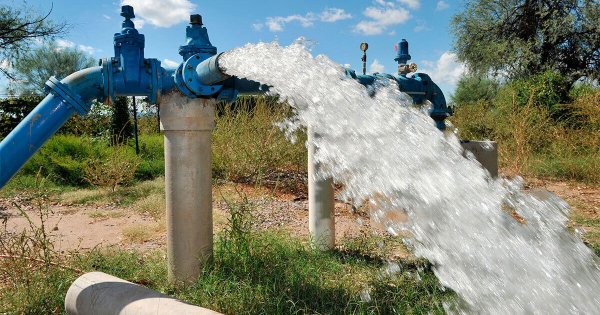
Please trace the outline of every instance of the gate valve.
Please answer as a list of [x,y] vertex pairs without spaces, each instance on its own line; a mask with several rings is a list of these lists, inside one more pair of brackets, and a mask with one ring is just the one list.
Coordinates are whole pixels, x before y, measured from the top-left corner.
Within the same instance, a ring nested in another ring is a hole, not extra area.
[[144,56],[145,36],[139,33],[131,19],[135,17],[133,8],[128,5],[122,6],[120,15],[124,17],[121,32],[114,34],[114,57],[101,59],[99,64],[102,68],[104,83],[104,87],[105,103],[110,104],[115,96],[148,96],[148,103],[154,103],[158,100],[163,89],[170,89],[172,80],[165,69],[160,66],[160,61],[150,58],[145,60]]

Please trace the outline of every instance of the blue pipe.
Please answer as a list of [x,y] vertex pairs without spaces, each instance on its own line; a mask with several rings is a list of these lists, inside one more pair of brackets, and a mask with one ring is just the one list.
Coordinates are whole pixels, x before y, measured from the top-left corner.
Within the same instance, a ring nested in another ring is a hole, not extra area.
[[122,6],[121,16],[124,17],[121,32],[114,34],[114,43],[115,57],[102,59],[98,67],[87,68],[70,75],[61,81],[52,78],[46,83],[49,94],[0,144],[0,189],[59,128],[75,113],[84,115],[89,112],[92,100],[97,99],[109,104],[114,96],[147,96],[150,103],[156,102],[162,94],[167,93],[175,87],[173,72],[165,70],[157,59],[144,58],[145,37],[136,30],[131,19],[135,17],[132,6]]
[[46,83],[49,93],[33,111],[29,113],[21,123],[5,138],[0,143],[0,187],[4,186],[14,175],[31,157],[69,118],[75,114],[85,115],[89,112],[92,100],[103,96],[102,67],[93,67],[78,71],[59,81],[53,77]]

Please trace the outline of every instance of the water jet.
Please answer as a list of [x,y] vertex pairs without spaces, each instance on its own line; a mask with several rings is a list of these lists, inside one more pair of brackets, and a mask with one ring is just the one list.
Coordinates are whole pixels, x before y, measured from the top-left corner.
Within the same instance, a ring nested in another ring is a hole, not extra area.
[[[258,45],[248,47],[252,51],[219,53],[209,40],[200,16],[192,16],[186,32],[186,45],[179,47],[183,61],[174,73],[165,71],[157,60],[143,58],[144,37],[132,25],[133,10],[124,7],[122,32],[115,34],[115,57],[103,60],[99,66],[80,71],[62,80],[50,79],[48,83],[50,94],[0,145],[0,185],[4,184],[33,153],[75,112],[85,113],[92,99],[110,100],[118,95],[142,95],[159,104],[164,117],[161,123],[165,136],[166,183],[168,216],[169,274],[172,281],[189,282],[197,277],[202,263],[212,255],[212,218],[210,200],[210,131],[213,126],[213,104],[218,100],[233,100],[238,94],[267,88],[293,100],[301,111],[299,119],[309,134],[314,178],[318,181],[335,176],[342,179],[348,190],[346,197],[366,200],[380,193],[386,197],[378,200],[380,213],[374,213],[375,220],[387,212],[406,209],[413,225],[384,222],[391,233],[408,229],[414,236],[415,253],[432,261],[442,284],[454,289],[471,305],[481,305],[482,310],[508,313],[512,310],[555,310],[588,312],[598,305],[598,299],[577,299],[599,283],[598,268],[590,259],[590,251],[576,237],[563,233],[565,222],[564,205],[520,193],[518,184],[489,176],[495,174],[478,167],[473,157],[463,158],[465,142],[461,145],[452,135],[444,136],[449,109],[439,87],[425,74],[416,73],[416,67],[409,64],[408,42],[399,42],[399,75],[380,74],[358,75],[348,69],[346,78],[340,77],[340,67],[326,58],[314,58],[301,48],[264,44],[279,56],[270,62],[282,73],[269,72],[264,69],[248,69],[248,63],[257,63]],[[322,212],[313,218],[323,226],[311,228],[330,239],[334,228],[331,220],[333,195],[330,182],[323,181],[322,189],[310,194],[321,199]],[[400,103],[398,92],[405,92],[414,104],[432,103],[426,118]],[[515,224],[502,208],[504,202],[521,208],[528,225]],[[369,95],[357,85],[371,86],[382,80],[393,81],[397,89],[384,88]],[[297,86],[289,82],[290,73],[301,76],[309,86],[300,93]],[[303,63],[299,65],[285,65],[284,52],[295,53]],[[340,148],[352,148],[359,152],[353,156],[342,156]],[[526,271],[516,277],[507,277],[512,269]],[[323,78],[314,78],[313,73],[325,68]],[[532,290],[532,285],[544,288],[544,295]],[[353,93],[352,98],[340,91],[344,87]],[[240,78],[245,72],[253,81]],[[368,115],[351,115],[368,110]],[[366,107],[357,96],[366,98]],[[558,286],[553,283],[554,279],[562,279]],[[546,259],[546,253],[553,253],[552,259]]]

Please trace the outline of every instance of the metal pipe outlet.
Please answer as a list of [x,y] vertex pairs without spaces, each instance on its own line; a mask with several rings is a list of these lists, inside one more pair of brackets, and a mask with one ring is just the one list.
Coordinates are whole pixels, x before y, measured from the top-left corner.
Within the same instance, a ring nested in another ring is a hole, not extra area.
[[307,131],[308,139],[308,196],[309,202],[308,206],[309,218],[309,232],[313,246],[321,250],[333,249],[335,246],[335,230],[334,207],[334,196],[333,181],[331,178],[325,179],[320,179],[315,175],[318,173],[320,166],[315,159],[315,155],[318,149],[314,144],[313,140],[318,137],[309,127]]
[[196,72],[199,82],[205,85],[213,85],[221,82],[231,77],[225,73],[225,70],[219,64],[219,58],[224,54],[221,53],[208,58],[197,65]]
[[182,314],[199,315],[216,315],[221,314],[211,310],[188,304],[147,288],[101,272],[91,272],[81,276],[70,286],[65,298],[65,310],[68,314],[77,315],[92,314],[97,315],[130,314],[143,315],[147,314],[176,315]]
[[176,92],[164,97],[160,105],[161,119],[161,128],[164,132],[165,178],[167,234],[168,272],[170,281],[191,283],[199,276],[203,263],[212,257],[213,249],[211,158],[211,132],[214,127],[214,99],[189,99]]

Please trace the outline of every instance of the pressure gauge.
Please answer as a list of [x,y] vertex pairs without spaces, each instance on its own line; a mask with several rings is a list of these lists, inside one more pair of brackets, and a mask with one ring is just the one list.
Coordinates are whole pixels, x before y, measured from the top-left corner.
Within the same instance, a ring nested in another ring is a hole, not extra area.
[[363,52],[367,51],[368,47],[368,43],[364,42],[360,44],[360,48]]
[[411,72],[415,72],[419,69],[418,68],[416,63],[410,63],[408,66],[409,71]]

